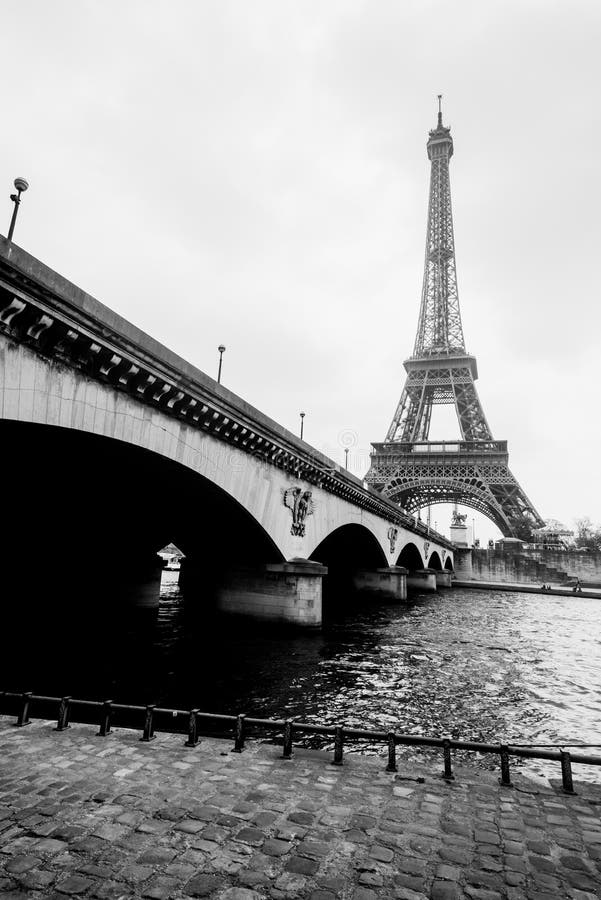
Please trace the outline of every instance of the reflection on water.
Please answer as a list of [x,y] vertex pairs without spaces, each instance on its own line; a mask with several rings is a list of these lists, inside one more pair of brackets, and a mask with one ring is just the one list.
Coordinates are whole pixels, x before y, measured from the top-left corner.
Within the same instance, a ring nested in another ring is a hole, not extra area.
[[101,618],[82,627],[82,640],[57,659],[55,634],[38,643],[34,659],[17,668],[15,688],[144,703],[270,717],[295,716],[303,720],[396,730],[400,732],[512,743],[601,743],[601,607],[596,599],[455,590],[440,594],[415,596],[407,605],[352,604],[333,612],[321,631],[300,634],[262,625],[201,618],[182,599],[174,580],[178,573],[167,573],[158,618],[147,614],[108,623]]

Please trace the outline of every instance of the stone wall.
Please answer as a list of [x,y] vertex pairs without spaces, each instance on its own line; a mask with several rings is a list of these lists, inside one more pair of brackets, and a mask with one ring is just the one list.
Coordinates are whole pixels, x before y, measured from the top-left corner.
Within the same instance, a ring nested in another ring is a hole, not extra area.
[[476,549],[472,551],[472,576],[474,580],[501,582],[515,582],[533,583],[564,582],[568,576],[567,570],[548,565],[541,560],[530,557],[520,553],[513,553],[500,550]]
[[517,553],[500,550],[474,549],[472,553],[472,576],[474,580],[505,582],[553,582],[558,583],[578,577],[583,581],[601,582],[601,553],[591,553],[576,551],[526,550]]
[[525,549],[524,555],[538,560],[546,565],[565,570],[572,577],[578,577],[584,581],[594,581],[601,582],[601,553],[571,550],[566,551],[540,550],[531,550]]

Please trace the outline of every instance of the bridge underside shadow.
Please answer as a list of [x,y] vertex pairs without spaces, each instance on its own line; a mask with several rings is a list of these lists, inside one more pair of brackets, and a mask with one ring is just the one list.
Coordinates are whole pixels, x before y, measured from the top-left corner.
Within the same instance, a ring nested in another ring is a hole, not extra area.
[[311,558],[327,567],[328,572],[323,581],[323,612],[326,619],[337,611],[356,602],[371,599],[396,602],[406,599],[406,569],[398,567],[389,567],[387,559],[378,542],[368,529],[358,524],[349,524],[336,529],[312,553]]
[[194,472],[153,453],[119,442],[71,430],[2,420],[0,430],[5,462],[1,537],[4,555],[3,580],[3,615],[14,656],[23,659],[43,640],[48,625],[53,634],[61,621],[66,643],[75,623],[81,631],[76,640],[85,642],[87,629],[100,619],[113,617],[117,628],[131,606],[156,608],[162,563],[156,552],[172,540],[188,556],[195,577],[193,602],[206,609],[212,605],[225,572],[233,565],[252,566],[282,562],[281,554],[262,527],[229,495]]
[[[148,555],[154,560],[157,550],[171,539],[189,554],[201,553],[213,562],[234,557],[241,563],[282,561],[281,554],[259,524],[232,497],[203,477],[159,455],[131,445],[73,430],[1,421],[0,434],[8,461],[4,497],[10,511],[9,529],[11,552],[28,560],[69,561],[70,568],[92,574],[94,565],[124,574],[140,558]],[[14,542],[14,534],[22,536]]]

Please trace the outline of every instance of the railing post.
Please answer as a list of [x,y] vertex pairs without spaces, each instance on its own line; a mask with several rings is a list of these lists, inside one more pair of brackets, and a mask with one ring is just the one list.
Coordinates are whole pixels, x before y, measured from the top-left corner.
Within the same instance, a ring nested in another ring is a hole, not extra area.
[[155,739],[154,728],[154,722],[153,720],[156,704],[146,706],[144,727],[143,730],[143,734],[140,740],[145,742],[149,742]]
[[97,736],[107,736],[111,730],[111,721],[110,723],[113,700],[105,700],[102,704],[101,710],[100,727]]
[[454,780],[454,777],[452,773],[451,746],[450,738],[443,741],[443,748],[444,770],[442,776],[442,778],[448,781]]
[[500,745],[500,749],[501,777],[498,782],[503,786],[508,787],[513,787],[510,776],[509,754],[508,745]]
[[194,747],[199,743],[197,723],[199,709],[192,709],[189,714],[188,738],[184,746],[189,747]]
[[29,713],[29,708],[33,691],[23,692],[21,696],[21,707],[18,714],[17,722],[15,723],[17,727],[22,727],[30,724]]
[[232,752],[240,753],[244,750],[245,734],[245,714],[239,714],[236,719],[235,734],[235,743]]
[[396,757],[396,738],[394,732],[390,731],[387,735],[388,757],[388,762],[386,770],[388,772],[397,772]]
[[293,736],[293,722],[289,719],[285,719],[284,730],[283,751],[282,758],[289,760],[292,758],[293,752],[292,748]]
[[65,696],[60,701],[59,705],[57,725],[54,730],[60,732],[70,727],[69,720],[71,696]]
[[566,751],[560,751],[561,755],[562,785],[564,792],[568,794],[575,794],[573,787],[571,760],[570,753]]
[[343,764],[343,752],[344,742],[343,725],[335,725],[334,746],[334,758],[332,762],[333,765],[342,766]]

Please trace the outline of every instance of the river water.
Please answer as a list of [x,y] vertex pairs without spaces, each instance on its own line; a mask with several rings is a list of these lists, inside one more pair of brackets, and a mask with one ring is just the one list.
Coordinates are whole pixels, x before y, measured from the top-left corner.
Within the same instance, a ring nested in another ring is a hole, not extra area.
[[[407,604],[345,603],[331,613],[321,630],[300,633],[262,625],[199,617],[183,600],[171,573],[165,573],[158,617],[143,615],[110,626],[99,622],[67,653],[46,658],[44,648],[52,645],[52,639],[37,646],[35,660],[30,660],[27,685],[21,683],[24,674],[13,671],[18,682],[6,688],[101,698],[109,696],[116,701],[159,705],[262,717],[297,717],[304,721],[353,726],[490,742],[566,744],[601,744],[601,604],[597,599],[455,589],[437,594],[416,595]],[[587,780],[595,780],[597,770],[586,767]],[[475,757],[476,764],[490,766],[492,761]],[[533,770],[546,771],[539,762]]]

